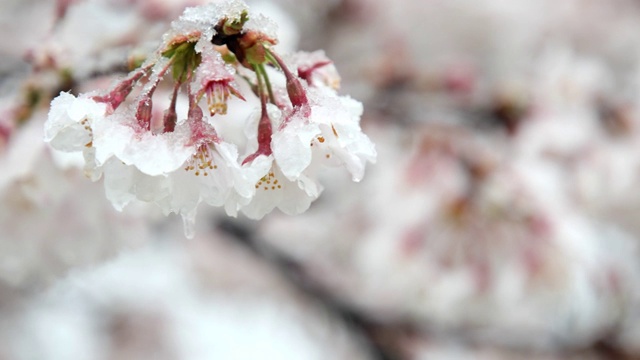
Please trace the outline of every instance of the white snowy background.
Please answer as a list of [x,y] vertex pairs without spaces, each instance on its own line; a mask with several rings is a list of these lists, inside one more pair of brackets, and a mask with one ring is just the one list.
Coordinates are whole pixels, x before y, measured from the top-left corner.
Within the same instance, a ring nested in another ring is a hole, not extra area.
[[52,151],[41,139],[50,100],[62,90],[78,93],[107,86],[129,63],[157,45],[172,19],[202,0],[3,0],[0,4],[0,359],[633,359],[640,358],[640,20],[640,3],[632,0],[268,0],[248,2],[253,10],[269,15],[279,24],[279,52],[323,49],[342,75],[341,92],[364,102],[363,129],[376,144],[378,159],[360,183],[353,183],[348,174],[338,171],[325,174],[323,194],[305,214],[293,217],[274,212],[260,221],[227,217],[221,210],[201,207],[194,239],[185,240],[179,218],[137,203],[118,213],[105,198],[102,185],[85,178],[79,160]]

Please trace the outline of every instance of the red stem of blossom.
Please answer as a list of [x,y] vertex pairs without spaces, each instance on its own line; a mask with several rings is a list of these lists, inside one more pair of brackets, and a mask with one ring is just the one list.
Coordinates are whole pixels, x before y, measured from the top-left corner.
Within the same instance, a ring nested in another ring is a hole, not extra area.
[[178,92],[181,85],[181,82],[176,82],[172,95],[171,102],[169,108],[165,113],[163,120],[164,132],[174,132],[176,124],[177,121],[176,104]]
[[148,94],[143,95],[138,104],[136,112],[136,120],[138,121],[138,125],[144,130],[151,130],[152,102],[152,98],[153,90]]
[[311,66],[304,68],[299,68],[298,71],[298,76],[309,84],[311,84],[312,80],[312,75],[314,71],[320,68],[330,64],[333,62],[329,60],[325,60],[317,63]]
[[269,51],[272,58],[276,61],[278,65],[282,70],[285,76],[286,80],[286,86],[288,95],[292,103],[293,107],[299,107],[305,111],[310,111],[309,106],[309,102],[304,88],[301,83],[298,79],[287,67],[283,60],[273,51]]
[[262,155],[268,156],[272,154],[271,144],[272,132],[272,128],[271,121],[268,115],[266,104],[266,99],[262,93],[261,96],[261,118],[258,125],[258,134],[257,138],[258,142],[258,150],[254,153],[248,156],[242,163],[243,165],[252,161],[259,156]]
[[[152,99],[154,93],[158,85],[172,64],[172,61],[169,61],[157,74],[157,75],[148,91],[141,96],[136,113],[136,118],[141,128],[145,130],[151,130],[151,124],[152,108],[153,104]],[[179,87],[179,80],[178,85]]]
[[304,88],[298,78],[289,70],[284,62],[275,52],[270,51],[268,52],[282,70],[285,76],[287,92],[294,110],[287,115],[280,125],[279,129],[283,129],[290,121],[294,115],[300,113],[303,117],[308,118],[311,114],[311,108]]
[[112,91],[105,95],[98,96],[94,96],[93,100],[104,103],[110,105],[111,111],[117,109],[130,93],[137,82],[147,72],[150,67],[146,67],[141,69],[128,78],[119,83]]
[[197,144],[198,145],[221,142],[214,128],[205,121],[204,120],[204,114],[202,108],[197,103],[197,97],[191,94],[190,88],[188,89],[189,97],[189,108],[187,120],[191,130],[191,136],[190,145]]

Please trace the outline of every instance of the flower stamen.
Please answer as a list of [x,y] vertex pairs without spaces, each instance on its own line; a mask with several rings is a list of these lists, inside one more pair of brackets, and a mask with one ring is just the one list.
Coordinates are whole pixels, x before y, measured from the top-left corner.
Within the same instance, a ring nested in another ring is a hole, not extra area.
[[275,176],[274,172],[269,172],[268,174],[264,176],[256,183],[255,188],[260,190],[261,186],[265,191],[272,190],[282,189],[282,185],[281,184],[280,185],[278,180]]
[[211,170],[217,170],[218,166],[214,162],[210,146],[207,144],[202,144],[197,148],[196,153],[192,155],[191,159],[188,160],[187,165],[184,169],[188,172],[193,171],[195,176],[200,176],[201,173],[204,176],[208,176]]
[[227,113],[228,106],[227,103],[230,95],[233,95],[244,101],[246,101],[239,91],[233,87],[228,79],[224,79],[222,80],[215,80],[208,83],[204,90],[206,94],[208,107],[211,116],[218,114],[223,115]]

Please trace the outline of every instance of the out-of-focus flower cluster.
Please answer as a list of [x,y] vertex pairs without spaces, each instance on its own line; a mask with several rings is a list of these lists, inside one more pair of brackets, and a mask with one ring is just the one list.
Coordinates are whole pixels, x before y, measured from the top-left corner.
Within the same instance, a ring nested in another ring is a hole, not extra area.
[[[560,4],[550,1],[481,1],[388,2],[355,0],[334,3],[312,2],[325,17],[320,21],[305,8],[295,8],[308,26],[301,31],[324,47],[344,73],[343,82],[351,93],[365,100],[365,122],[381,156],[362,186],[326,191],[325,201],[300,218],[272,217],[257,229],[271,243],[306,265],[308,274],[343,300],[380,321],[381,336],[406,358],[511,358],[519,355],[619,357],[638,355],[639,329],[635,324],[640,303],[640,267],[638,211],[640,120],[638,39],[632,34],[640,28],[640,7],[632,1],[571,1]],[[324,38],[318,28],[326,27],[344,36]]]

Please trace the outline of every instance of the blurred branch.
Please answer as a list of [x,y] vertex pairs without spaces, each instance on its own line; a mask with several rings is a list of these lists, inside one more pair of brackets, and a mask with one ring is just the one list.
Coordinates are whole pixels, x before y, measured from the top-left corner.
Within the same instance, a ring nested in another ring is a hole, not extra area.
[[320,304],[327,311],[342,321],[349,331],[362,341],[369,350],[373,360],[394,360],[402,358],[389,342],[390,338],[380,335],[388,332],[381,328],[383,325],[378,323],[337,298],[332,294],[314,281],[307,273],[303,265],[274,247],[259,239],[258,235],[252,230],[230,219],[221,219],[217,225],[218,229],[232,237],[256,256],[269,265],[295,287],[307,296]]

